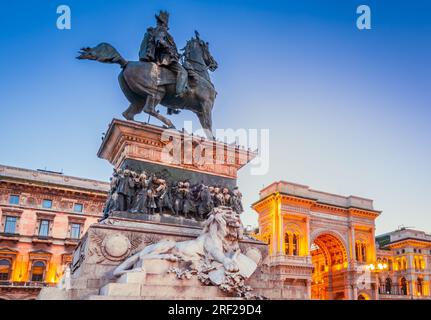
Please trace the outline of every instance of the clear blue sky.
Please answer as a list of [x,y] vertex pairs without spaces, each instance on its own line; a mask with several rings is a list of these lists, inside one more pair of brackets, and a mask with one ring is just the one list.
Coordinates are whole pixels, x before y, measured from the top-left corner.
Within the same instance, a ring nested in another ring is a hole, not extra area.
[[[259,188],[276,180],[285,180],[309,185],[315,189],[347,195],[353,194],[375,199],[375,208],[384,212],[377,222],[377,233],[389,231],[401,224],[431,231],[429,200],[431,192],[431,128],[430,124],[431,88],[431,3],[427,1],[239,1],[235,0],[199,1],[66,1],[62,2],[50,1],[2,1],[0,13],[0,68],[1,72],[0,101],[0,163],[19,167],[63,170],[66,174],[108,180],[112,166],[96,156],[102,134],[113,117],[119,117],[128,104],[117,84],[118,66],[73,59],[79,47],[95,45],[103,41],[112,43],[126,59],[137,60],[139,44],[147,27],[154,24],[154,12],[166,8],[171,14],[171,31],[180,48],[197,28],[204,39],[210,42],[210,49],[220,65],[213,77],[218,93],[214,111],[215,128],[270,128],[270,172],[264,176],[252,178],[246,168],[240,175],[239,186],[243,190],[247,206],[257,199]],[[372,31],[359,31],[356,27],[356,6],[368,3],[372,12]],[[56,30],[56,7],[61,4],[70,5],[72,12],[72,30]],[[194,119],[192,113],[184,112],[173,121],[180,126],[183,120]],[[246,224],[256,224],[256,216],[250,208],[245,215]]]

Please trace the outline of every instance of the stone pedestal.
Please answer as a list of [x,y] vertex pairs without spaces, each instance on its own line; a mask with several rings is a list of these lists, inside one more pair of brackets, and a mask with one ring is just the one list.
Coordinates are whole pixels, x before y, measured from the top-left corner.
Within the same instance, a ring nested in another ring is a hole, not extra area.
[[[146,271],[129,273],[117,278],[113,276],[112,272],[125,258],[141,250],[148,245],[164,239],[169,239],[180,241],[194,239],[200,234],[202,228],[184,223],[183,225],[130,219],[119,217],[110,217],[101,224],[95,224],[90,227],[74,252],[71,268],[70,290],[51,288],[42,291],[38,299],[98,299],[102,300],[119,299],[230,299],[235,298],[224,293],[217,286],[205,286],[195,277],[188,279],[177,279],[175,274],[167,272],[172,263],[165,261],[157,261],[146,263]],[[255,282],[260,273],[260,269],[268,253],[267,245],[254,239],[243,239],[240,243],[241,251],[259,262],[258,268],[248,281]]]
[[191,184],[198,183],[203,183],[207,185],[219,185],[231,188],[236,185],[237,171],[256,157],[257,153],[227,144],[192,135],[173,129],[168,129],[139,122],[114,119],[110,125],[98,153],[99,157],[107,160],[116,168],[127,168],[137,172],[145,171],[158,174],[170,182],[188,180]]
[[[137,272],[126,274],[118,278],[113,276],[113,272],[123,261],[151,244],[168,239],[178,241],[196,239],[202,232],[202,221],[166,214],[145,214],[111,211],[108,218],[97,224],[92,225],[81,240],[74,252],[71,266],[70,289],[42,290],[39,299],[50,299],[55,296],[62,299],[220,299],[233,298],[216,286],[203,285],[196,277],[189,279],[178,279],[176,274],[167,272],[171,266],[168,261],[155,261],[145,260],[145,272]],[[114,119],[111,123],[98,153],[99,157],[107,160],[116,168],[129,169],[138,173],[145,171],[165,180],[168,185],[174,185],[179,181],[188,181],[191,185],[203,183],[208,186],[220,186],[232,189],[236,185],[237,171],[255,157],[256,153],[174,130],[165,130],[161,127],[130,121],[125,121]],[[268,252],[267,244],[250,238],[244,238],[239,244],[242,253],[255,262],[258,266],[252,277],[246,280],[252,282],[254,275],[258,275]]]

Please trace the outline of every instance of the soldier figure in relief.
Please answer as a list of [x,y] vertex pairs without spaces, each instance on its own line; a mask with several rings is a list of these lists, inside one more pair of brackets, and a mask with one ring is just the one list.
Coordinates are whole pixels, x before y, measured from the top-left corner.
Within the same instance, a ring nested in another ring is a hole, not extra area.
[[215,187],[214,190],[214,206],[216,207],[220,206],[224,206],[225,204],[224,197],[219,187]]
[[135,202],[133,207],[131,211],[133,213],[147,213],[147,195],[149,184],[149,179],[147,179],[147,174],[144,172],[142,172],[136,184],[138,190],[135,198]]
[[126,211],[130,209],[132,199],[134,195],[134,182],[132,176],[131,171],[127,169],[125,169],[122,174],[119,174],[119,179],[117,191],[118,195],[118,210],[121,211]]
[[104,208],[103,211],[103,216],[101,220],[108,218],[110,212],[113,211],[118,210],[119,205],[118,204],[118,195],[117,190],[119,179],[117,170],[114,167],[113,174],[113,175],[110,180],[110,192]]
[[243,206],[242,203],[242,193],[240,192],[238,187],[236,187],[233,189],[232,202],[232,207],[234,211],[238,214],[240,214],[244,212]]

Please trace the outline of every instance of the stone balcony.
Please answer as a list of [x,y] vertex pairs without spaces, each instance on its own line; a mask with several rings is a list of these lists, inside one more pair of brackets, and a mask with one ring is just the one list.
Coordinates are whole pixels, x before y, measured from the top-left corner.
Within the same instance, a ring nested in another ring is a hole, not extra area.
[[297,266],[308,267],[312,267],[312,260],[311,256],[295,256],[280,254],[276,255],[274,255],[269,257],[269,265],[282,265]]
[[58,284],[54,283],[43,282],[33,281],[22,282],[16,281],[0,281],[0,287],[4,287],[15,288],[19,287],[20,288],[24,287],[27,288],[35,288],[50,287],[54,287]]

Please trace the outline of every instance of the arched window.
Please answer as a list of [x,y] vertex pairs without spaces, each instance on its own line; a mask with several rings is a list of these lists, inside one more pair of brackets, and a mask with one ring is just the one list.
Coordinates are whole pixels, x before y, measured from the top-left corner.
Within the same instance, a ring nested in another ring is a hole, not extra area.
[[393,270],[393,263],[392,259],[389,259],[388,262],[388,270],[391,271]]
[[407,295],[407,282],[405,278],[403,277],[402,277],[400,282],[401,288],[401,294],[403,295]]
[[414,267],[416,271],[419,269],[419,263],[418,258],[416,255],[414,258]]
[[357,241],[355,244],[355,249],[356,261],[361,262],[366,262],[367,260],[367,254],[366,243],[361,241]]
[[367,258],[367,255],[366,244],[364,243],[361,244],[362,261],[362,262],[366,262],[367,260],[366,256]]
[[285,240],[284,238],[285,244],[285,253],[286,255],[290,255],[291,244],[290,241],[291,235],[289,233],[285,233]]
[[425,269],[425,261],[423,256],[422,255],[419,259],[420,265],[420,269],[423,270]]
[[45,263],[41,261],[37,261],[33,263],[31,271],[31,281],[38,282],[42,282],[44,281],[45,269]]
[[385,284],[385,293],[387,294],[391,294],[392,286],[392,280],[388,277],[387,279],[386,277]]
[[419,277],[418,276],[416,284],[417,290],[417,295],[422,296],[423,294],[423,279]]
[[293,255],[297,256],[299,253],[299,236],[296,234],[294,234],[293,237]]
[[285,248],[284,246],[284,251],[286,255],[295,255],[295,256],[299,255],[299,235],[298,233],[286,232],[285,235],[284,240]]
[[8,281],[10,277],[11,273],[11,261],[8,259],[1,259],[0,262],[0,281]]

